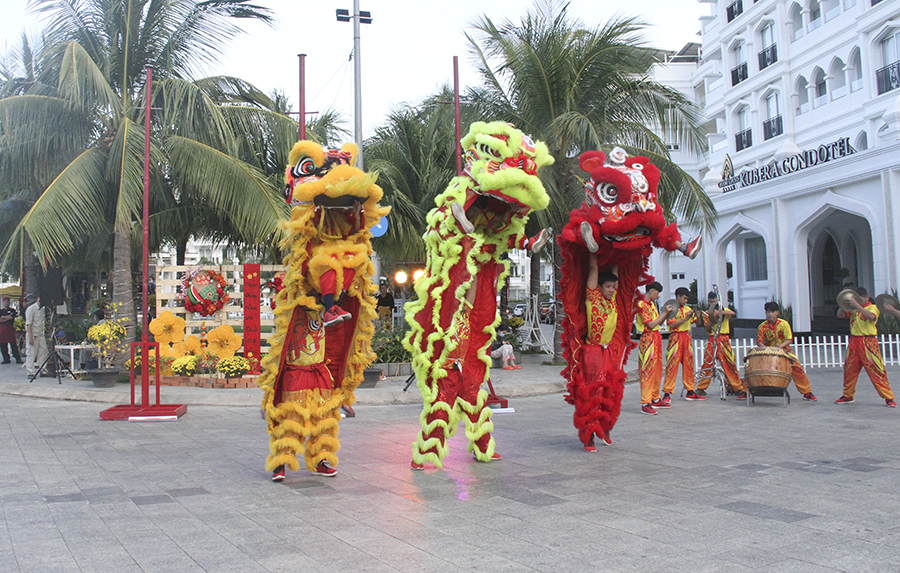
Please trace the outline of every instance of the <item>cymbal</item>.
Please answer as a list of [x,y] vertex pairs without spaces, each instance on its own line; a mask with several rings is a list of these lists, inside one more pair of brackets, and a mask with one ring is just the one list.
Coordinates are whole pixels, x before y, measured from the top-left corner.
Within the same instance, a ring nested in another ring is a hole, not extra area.
[[887,293],[883,293],[875,297],[874,301],[879,310],[880,314],[884,314],[884,305],[889,304],[895,308],[896,310],[900,310],[900,302],[897,298],[892,295]]
[[673,310],[672,311],[673,314],[678,311],[679,307],[677,300],[673,298],[665,302],[664,304],[660,305],[659,310],[661,314],[667,306],[671,306]]
[[855,300],[858,304],[862,304],[862,301],[857,293],[854,289],[843,289],[837,296],[836,300],[838,307],[846,312],[850,312],[854,310],[853,306],[850,303],[850,299]]

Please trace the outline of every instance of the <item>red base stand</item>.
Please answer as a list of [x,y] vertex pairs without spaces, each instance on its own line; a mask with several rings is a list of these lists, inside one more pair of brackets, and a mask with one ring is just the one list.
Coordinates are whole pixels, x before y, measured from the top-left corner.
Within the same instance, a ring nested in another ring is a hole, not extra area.
[[[160,404],[160,392],[159,369],[155,369],[156,404],[149,404],[149,361],[141,359],[141,403],[135,403],[135,370],[132,366],[130,379],[131,391],[131,404],[123,404],[101,411],[100,420],[129,420],[137,417],[143,421],[170,419],[176,419],[186,413],[188,405],[180,404]],[[156,364],[159,364],[159,344],[155,342],[131,343],[131,364],[135,365],[135,347],[140,348],[139,357],[148,356],[150,348],[155,348]]]
[[508,408],[508,400],[497,395],[490,379],[487,380],[488,390],[488,398],[486,402],[487,406],[491,406],[493,404],[499,405],[500,408]]

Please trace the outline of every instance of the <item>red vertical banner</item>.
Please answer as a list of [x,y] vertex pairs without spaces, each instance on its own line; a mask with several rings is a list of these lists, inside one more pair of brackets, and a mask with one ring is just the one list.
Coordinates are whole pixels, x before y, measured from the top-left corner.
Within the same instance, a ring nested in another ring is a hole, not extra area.
[[[243,269],[243,312],[244,316],[243,337],[244,355],[249,358],[251,356],[256,359],[257,365],[261,359],[261,335],[260,312],[261,293],[260,278],[260,264],[244,264]],[[258,374],[260,368],[256,367],[252,373]]]

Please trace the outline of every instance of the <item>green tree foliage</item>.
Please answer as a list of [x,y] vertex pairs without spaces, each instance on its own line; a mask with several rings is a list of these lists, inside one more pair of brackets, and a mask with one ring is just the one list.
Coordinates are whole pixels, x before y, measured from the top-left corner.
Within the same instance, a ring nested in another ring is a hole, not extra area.
[[28,206],[6,242],[5,257],[15,250],[21,235],[26,234],[41,261],[55,262],[73,255],[81,256],[96,252],[84,248],[101,237],[112,237],[113,298],[123,304],[123,314],[131,315],[131,242],[140,238],[139,227],[143,185],[145,68],[153,65],[151,172],[155,239],[173,239],[176,232],[194,228],[201,235],[217,223],[246,243],[271,240],[287,207],[267,171],[295,138],[296,123],[273,111],[271,99],[243,81],[226,77],[190,79],[221,53],[228,40],[240,32],[234,19],[272,20],[268,9],[239,0],[33,0],[32,8],[44,14],[46,24],[39,54],[28,41],[14,55],[21,65],[4,69],[0,103],[0,200]]

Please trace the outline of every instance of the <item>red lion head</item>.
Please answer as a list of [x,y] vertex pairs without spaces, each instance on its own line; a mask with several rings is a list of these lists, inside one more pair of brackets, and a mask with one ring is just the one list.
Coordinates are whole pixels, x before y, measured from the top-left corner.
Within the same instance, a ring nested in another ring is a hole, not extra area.
[[657,200],[657,189],[660,178],[660,170],[645,157],[629,157],[623,149],[617,147],[613,149],[608,157],[601,151],[590,151],[580,155],[579,166],[591,175],[585,186],[585,199],[581,208],[589,211],[592,227],[599,228],[599,238],[611,244],[612,248],[629,250],[649,248],[666,225],[664,214]]

